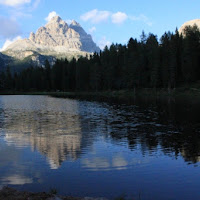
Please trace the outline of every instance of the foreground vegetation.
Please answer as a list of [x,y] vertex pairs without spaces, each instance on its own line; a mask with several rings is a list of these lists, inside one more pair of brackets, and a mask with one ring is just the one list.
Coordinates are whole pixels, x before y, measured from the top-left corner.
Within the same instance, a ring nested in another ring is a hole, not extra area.
[[[52,68],[46,60],[45,67],[31,67],[19,73],[11,74],[9,68],[0,74],[0,91],[13,93],[20,92],[30,92],[34,93],[46,91],[47,92],[56,92],[60,91],[65,92],[81,93],[84,92],[105,95],[105,91],[116,91],[117,97],[122,93],[127,96],[134,95],[138,91],[155,91],[160,94],[164,91],[164,94],[174,94],[175,88],[192,88],[192,85],[196,83],[200,80],[200,32],[197,26],[185,28],[184,37],[177,31],[174,34],[169,32],[164,34],[158,42],[156,35],[150,34],[147,37],[143,31],[140,42],[131,38],[127,45],[113,44],[110,48],[106,47],[100,54],[95,53],[92,57],[82,57],[77,60],[73,59],[71,61],[65,60],[58,60]],[[107,96],[115,94],[115,92],[108,92]],[[198,86],[195,91],[198,93]]]

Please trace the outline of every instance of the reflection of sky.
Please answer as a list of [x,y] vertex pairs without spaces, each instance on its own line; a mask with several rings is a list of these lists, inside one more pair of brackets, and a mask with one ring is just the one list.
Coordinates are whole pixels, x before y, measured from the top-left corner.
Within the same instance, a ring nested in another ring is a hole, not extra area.
[[117,170],[127,169],[128,163],[122,156],[117,156],[110,160],[108,158],[100,157],[96,157],[88,159],[83,159],[82,162],[84,168],[89,168],[87,169],[93,171],[104,170],[110,170],[114,168]]
[[5,183],[3,184],[9,185],[7,184],[12,185],[20,185],[29,184],[33,182],[32,178],[30,178],[23,176],[19,175],[15,174],[17,175],[11,175],[4,178],[1,180]]
[[1,167],[5,167],[9,166],[10,162],[14,161],[15,160],[19,159],[20,154],[19,153],[15,148],[11,146],[7,146],[3,141],[4,140],[0,139],[0,167],[3,168]]
[[107,146],[106,146],[102,143],[98,142],[93,145],[93,151],[88,153],[87,157],[85,159],[84,155],[82,159],[81,158],[81,163],[83,168],[88,171],[101,171],[122,170],[126,170],[131,168],[134,166],[144,166],[148,164],[150,162],[148,158],[145,158],[141,157],[139,151],[138,152],[139,156],[135,155],[135,157],[131,157],[130,154],[131,152],[125,147],[121,147],[120,150],[122,151],[118,151],[117,145],[113,144],[107,144]]
[[[0,188],[6,185],[17,185],[32,184],[33,182],[33,177],[37,177],[39,178],[38,174],[41,172],[37,172],[36,169],[33,170],[34,153],[32,153],[27,149],[21,149],[17,148],[13,145],[9,145],[9,146],[0,139]],[[37,157],[38,162],[39,161],[39,157]],[[31,160],[29,160],[30,158],[31,156]]]
[[[5,96],[7,97],[0,97],[0,105],[6,109],[0,113],[0,152],[0,187],[4,185],[11,185],[19,189],[35,191],[49,191],[50,188],[55,188],[62,194],[77,196],[105,196],[113,198],[123,194],[127,194],[132,197],[138,198],[138,194],[142,194],[141,199],[173,199],[169,193],[176,188],[176,193],[177,199],[200,199],[199,191],[200,179],[199,181],[200,172],[198,167],[191,166],[187,166],[181,155],[185,157],[190,154],[181,150],[180,155],[174,155],[174,150],[169,149],[168,153],[163,151],[163,147],[158,139],[166,135],[164,131],[160,132],[157,129],[156,123],[151,123],[151,115],[143,117],[143,113],[139,111],[133,106],[128,107],[128,111],[117,106],[92,102],[61,99],[47,97],[17,96],[13,99],[13,97]],[[150,137],[145,137],[145,131],[150,130]],[[154,134],[154,130],[156,130],[159,134]],[[171,133],[167,136],[171,137]]]

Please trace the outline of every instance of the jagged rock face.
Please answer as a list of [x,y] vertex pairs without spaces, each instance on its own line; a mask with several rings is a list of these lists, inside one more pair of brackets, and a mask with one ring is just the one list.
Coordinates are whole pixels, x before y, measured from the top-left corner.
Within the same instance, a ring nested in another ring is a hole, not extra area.
[[87,34],[81,26],[77,22],[73,20],[71,24],[70,23],[70,28],[75,31],[75,32],[79,34],[81,42],[82,42],[82,49],[87,52],[91,52],[92,49],[92,52],[96,52],[95,51],[99,52],[100,51],[99,47],[97,50],[96,48],[94,44],[95,43],[90,42],[92,41],[92,39],[91,35]]
[[91,35],[87,34],[81,26],[76,21],[72,21],[72,22],[68,27],[68,24],[58,16],[54,16],[44,27],[39,28],[36,33],[30,33],[29,39],[19,40],[13,43],[5,49],[4,53],[13,57],[20,59],[24,59],[26,56],[31,54],[30,51],[36,52],[43,55],[49,55],[59,57],[57,56],[64,57],[61,55],[67,55],[71,57],[75,54],[75,58],[78,55],[85,56],[88,51],[90,53],[95,52],[99,52],[100,50],[93,41]]
[[191,26],[191,27],[195,25],[200,29],[200,19],[193,19],[195,20],[191,20],[186,22],[180,27],[179,32],[180,34],[181,32],[184,36],[184,30],[186,27],[187,26]]
[[82,50],[81,47],[80,35],[75,31],[74,30],[69,28],[66,22],[61,19],[60,17],[56,16],[48,23],[47,23],[45,27],[40,27],[36,33],[37,34],[31,33],[29,38],[33,43],[41,45],[54,47],[59,46],[64,46],[70,49],[80,50],[81,51]]

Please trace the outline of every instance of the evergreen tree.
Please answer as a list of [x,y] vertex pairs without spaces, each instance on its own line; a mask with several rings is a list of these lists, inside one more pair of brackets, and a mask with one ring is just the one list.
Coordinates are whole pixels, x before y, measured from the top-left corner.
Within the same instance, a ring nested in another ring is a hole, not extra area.
[[5,90],[6,80],[6,76],[4,72],[1,72],[0,75],[0,91],[4,91]]
[[102,86],[101,83],[102,73],[101,69],[102,70],[100,59],[98,54],[96,53],[94,53],[94,55],[90,57],[90,70],[89,68],[90,76],[90,88],[93,90],[97,91],[101,90]]
[[48,60],[46,60],[45,63],[45,78],[46,86],[46,90],[49,90],[47,91],[51,90],[51,68]]
[[182,65],[183,73],[184,78],[187,83],[198,80],[200,77],[200,68],[199,70],[200,60],[199,58],[200,54],[200,32],[197,26],[195,24],[193,27],[189,26],[185,28],[184,32],[185,36],[183,41],[184,45],[183,52],[183,61]]
[[76,90],[76,60],[74,58],[69,62],[68,66],[68,70],[69,78],[68,76],[69,80],[69,90]]
[[160,67],[159,52],[159,48],[157,38],[158,37],[152,34],[149,34],[149,38],[148,36],[146,44],[147,54],[147,60],[150,71],[149,78],[150,82],[150,86],[156,88],[156,87],[160,87],[161,82],[160,71]]
[[8,91],[9,90],[13,88],[13,82],[11,73],[9,65],[6,69],[5,80],[5,87]]
[[127,66],[126,75],[128,83],[127,85],[129,89],[134,88],[135,88],[139,86],[140,74],[138,73],[139,71],[139,59],[138,61],[139,55],[139,47],[138,43],[136,39],[131,38],[128,43],[127,56]]

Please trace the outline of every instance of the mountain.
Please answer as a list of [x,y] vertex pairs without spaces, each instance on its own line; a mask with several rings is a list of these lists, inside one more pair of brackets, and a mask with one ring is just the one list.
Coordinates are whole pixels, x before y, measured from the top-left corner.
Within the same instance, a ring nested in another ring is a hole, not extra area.
[[69,26],[64,20],[63,20],[58,16],[54,16],[46,25],[39,28],[36,33],[31,32],[29,38],[25,39],[21,39],[14,42],[7,47],[2,53],[3,54],[21,62],[25,61],[27,64],[27,62],[34,65],[43,65],[47,58],[51,64],[55,63],[56,58],[63,58],[72,59],[73,57],[77,58],[81,56],[85,56],[94,52],[99,52],[100,50],[98,46],[93,42],[91,35],[87,34],[84,29],[80,25],[80,24],[73,20]]
[[193,19],[195,20],[191,20],[186,22],[180,27],[179,32],[180,34],[181,32],[184,36],[184,30],[186,26],[192,26],[197,25],[197,26],[200,30],[200,19]]

